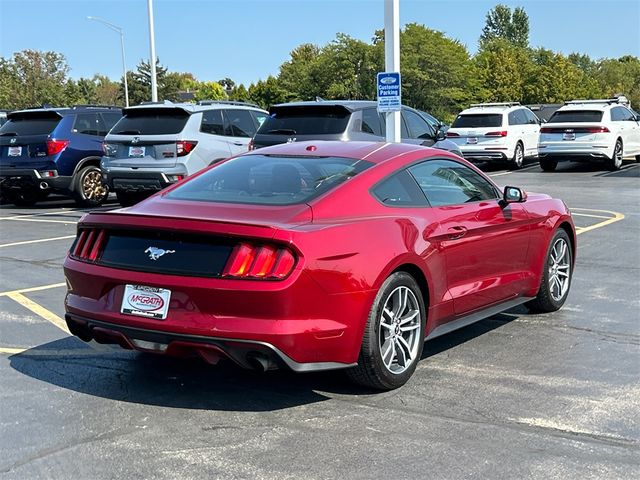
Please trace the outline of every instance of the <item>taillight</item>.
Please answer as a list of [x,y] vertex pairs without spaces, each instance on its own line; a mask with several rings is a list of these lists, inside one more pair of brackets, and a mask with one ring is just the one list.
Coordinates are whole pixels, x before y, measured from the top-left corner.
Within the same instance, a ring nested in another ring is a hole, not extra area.
[[485,133],[484,137],[506,137],[508,133],[508,131],[504,130],[502,131],[497,131]]
[[194,149],[197,144],[197,141],[185,141],[181,140],[176,142],[176,157],[184,156],[190,153]]
[[601,127],[590,127],[585,129],[586,133],[609,133],[610,131],[607,127],[603,126],[599,126]]
[[72,246],[70,251],[70,255],[78,259],[93,262],[97,261],[99,255],[103,247],[106,235],[106,231],[103,229],[81,229],[79,232],[75,242]]
[[540,133],[554,133],[554,128],[544,127],[540,129]]
[[459,137],[460,135],[458,133],[447,131],[446,133],[446,137],[450,138],[455,137]]
[[115,157],[117,153],[117,145],[108,143],[103,141],[102,146],[103,152],[105,156],[110,157]]
[[248,144],[248,151],[251,151],[255,149],[254,141],[253,138],[251,138]]
[[69,144],[69,140],[65,140],[49,139],[47,142],[47,154],[50,156],[55,155],[63,151]]
[[256,245],[246,242],[242,242],[235,247],[231,255],[223,272],[224,277],[255,279],[283,279],[289,275],[295,265],[296,260],[292,252],[285,248],[267,245]]

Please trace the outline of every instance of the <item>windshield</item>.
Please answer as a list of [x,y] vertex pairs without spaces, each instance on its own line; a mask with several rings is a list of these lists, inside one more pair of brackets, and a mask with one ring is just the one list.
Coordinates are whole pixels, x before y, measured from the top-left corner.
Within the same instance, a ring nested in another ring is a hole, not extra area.
[[343,107],[291,107],[274,109],[272,113],[264,122],[256,133],[261,134],[300,135],[323,135],[344,133],[351,113]]
[[451,126],[451,128],[473,128],[494,127],[498,127],[502,125],[502,114],[466,114],[464,115],[459,115],[454,121]]
[[269,155],[246,155],[227,161],[169,192],[166,197],[173,199],[214,202],[262,205],[286,205],[304,203],[332,189],[370,167],[372,163],[364,161],[338,157],[289,157]]
[[575,110],[577,111],[557,111],[551,116],[548,123],[588,123],[599,122],[602,120],[603,112],[599,111]]
[[137,109],[126,110],[124,115],[113,127],[110,132],[111,134],[122,135],[155,135],[176,134],[182,131],[189,117],[187,112],[178,108],[135,108]]

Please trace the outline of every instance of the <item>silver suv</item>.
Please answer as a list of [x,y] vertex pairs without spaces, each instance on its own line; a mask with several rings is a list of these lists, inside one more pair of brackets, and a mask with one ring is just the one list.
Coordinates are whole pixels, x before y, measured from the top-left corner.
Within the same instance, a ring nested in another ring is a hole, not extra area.
[[241,102],[203,101],[193,104],[182,104],[167,101],[159,103],[149,103],[125,109],[122,119],[116,123],[104,140],[101,167],[104,182],[116,195],[122,206],[128,206],[216,162],[248,150],[249,141],[267,117],[269,113],[253,105]]

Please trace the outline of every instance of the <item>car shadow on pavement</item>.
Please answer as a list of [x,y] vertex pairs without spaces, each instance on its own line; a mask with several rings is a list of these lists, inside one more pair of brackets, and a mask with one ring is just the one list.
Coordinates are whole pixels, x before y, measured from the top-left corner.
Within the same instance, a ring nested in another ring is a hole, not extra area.
[[[41,345],[9,357],[11,366],[14,370],[37,380],[69,390],[111,400],[175,408],[253,412],[272,411],[320,402],[330,399],[334,395],[367,395],[377,393],[351,383],[343,371],[333,371],[299,374],[284,370],[259,373],[242,369],[231,362],[222,361],[216,366],[209,365],[198,359],[183,359],[133,352],[114,347],[96,349],[74,337],[68,337]],[[427,342],[422,360],[455,347],[518,318],[517,314],[501,314]]]

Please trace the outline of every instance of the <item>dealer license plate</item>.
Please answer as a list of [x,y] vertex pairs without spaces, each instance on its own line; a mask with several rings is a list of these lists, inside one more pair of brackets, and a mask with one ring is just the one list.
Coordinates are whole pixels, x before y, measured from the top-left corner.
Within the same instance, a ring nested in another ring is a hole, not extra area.
[[171,291],[167,289],[138,285],[134,285],[126,284],[122,301],[121,313],[125,314],[141,316],[156,319],[166,319],[168,311]]
[[564,133],[563,136],[563,140],[567,140],[570,141],[575,140],[575,133]]
[[142,147],[138,146],[130,146],[129,149],[129,157],[144,157],[145,155],[145,148],[143,145]]
[[13,157],[17,157],[22,155],[22,147],[20,146],[12,146],[8,147],[8,156]]
[[477,137],[468,137],[467,140],[467,144],[477,144],[478,142],[478,141]]

